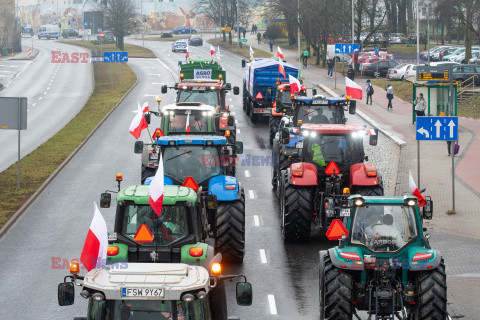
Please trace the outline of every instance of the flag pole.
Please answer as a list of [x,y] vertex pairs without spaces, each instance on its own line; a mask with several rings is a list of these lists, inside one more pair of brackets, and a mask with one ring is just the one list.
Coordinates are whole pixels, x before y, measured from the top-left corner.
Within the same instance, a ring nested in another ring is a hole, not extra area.
[[149,129],[147,126],[147,131],[149,136],[152,143],[153,145],[154,142],[149,130]]

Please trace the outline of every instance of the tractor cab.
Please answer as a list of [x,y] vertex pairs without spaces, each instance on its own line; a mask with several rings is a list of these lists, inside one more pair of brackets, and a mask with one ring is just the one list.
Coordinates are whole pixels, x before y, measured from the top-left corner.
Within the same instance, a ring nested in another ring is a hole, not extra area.
[[291,109],[293,101],[291,96],[306,96],[306,90],[307,90],[306,86],[302,85],[300,89],[300,92],[295,95],[292,95],[290,89],[290,83],[283,83],[277,82],[276,98],[274,105],[274,109],[272,109],[272,114],[279,115],[283,115],[283,110],[287,111]]
[[215,109],[212,105],[204,104],[197,102],[183,102],[164,106],[161,110],[161,120],[160,129],[164,135],[173,135],[192,133],[212,133],[216,132],[215,119]]
[[345,111],[347,111],[351,114],[355,114],[356,110],[356,102],[353,100],[348,100],[342,97],[335,97],[327,98],[319,96],[310,97],[296,96],[292,101],[292,110],[290,114],[292,117],[292,123],[299,126],[302,124],[311,123],[324,124],[345,124],[347,120],[345,116]]

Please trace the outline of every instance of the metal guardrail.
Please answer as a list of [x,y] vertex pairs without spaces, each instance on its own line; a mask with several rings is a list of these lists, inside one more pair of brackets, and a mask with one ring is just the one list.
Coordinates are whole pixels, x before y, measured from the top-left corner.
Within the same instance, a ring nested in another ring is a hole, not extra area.
[[461,100],[465,98],[467,93],[475,94],[475,81],[478,77],[477,75],[473,75],[473,76],[461,82],[458,82],[458,86],[457,97],[460,101]]

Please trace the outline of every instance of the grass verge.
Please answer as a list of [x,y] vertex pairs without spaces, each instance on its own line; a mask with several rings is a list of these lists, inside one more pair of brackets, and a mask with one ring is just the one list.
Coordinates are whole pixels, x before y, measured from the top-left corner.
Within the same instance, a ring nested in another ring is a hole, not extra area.
[[[58,167],[79,145],[134,84],[137,77],[127,64],[123,69],[123,86],[119,85],[122,74],[122,66],[118,64],[112,64],[94,63],[93,68],[95,80],[94,92],[80,112],[62,129],[46,142],[21,160],[21,190],[17,192],[17,163],[0,173],[0,229],[10,218],[36,191],[41,185]],[[111,88],[110,65],[113,65],[114,79],[114,87]]]
[[458,101],[457,113],[459,117],[460,116],[471,118],[480,119],[480,95],[476,94],[469,98],[462,101]]
[[[135,45],[125,43],[125,49],[128,53],[129,58],[154,58],[156,57],[153,52],[146,48]],[[102,45],[97,45],[87,40],[79,40],[81,41],[73,40],[62,40],[59,42],[85,47],[93,51],[97,52],[101,52],[102,48]],[[103,52],[112,51],[121,51],[119,48],[115,47],[115,44],[103,44]]]
[[395,96],[405,101],[412,103],[412,99],[413,91],[412,83],[407,81],[394,81],[386,79],[372,79],[371,81],[373,85],[374,85],[380,88],[385,89],[389,83],[392,85],[394,92],[394,96]]
[[[228,39],[226,43],[222,41],[222,38],[218,38],[214,39],[211,39],[207,41],[216,47],[218,44],[221,48],[230,51],[248,59],[250,58],[249,45],[247,44],[243,44],[241,48],[237,51],[237,47],[234,42],[231,44],[228,43]],[[271,53],[258,49],[254,49],[255,53],[255,55],[254,53],[255,58],[270,58],[273,56]]]

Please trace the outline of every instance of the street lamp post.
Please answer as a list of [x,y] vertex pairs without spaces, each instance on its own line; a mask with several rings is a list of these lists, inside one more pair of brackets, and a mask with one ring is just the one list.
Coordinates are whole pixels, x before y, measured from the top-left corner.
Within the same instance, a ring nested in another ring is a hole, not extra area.
[[[354,40],[354,0],[351,1],[352,9],[352,40],[351,42],[352,44],[355,43]],[[355,61],[356,60],[352,59],[352,64],[354,71],[355,69]],[[343,63],[342,66],[342,74],[344,69],[344,67]]]
[[420,63],[420,53],[419,48],[420,50],[419,33],[419,0],[416,0],[416,13],[417,17],[416,21],[417,23],[416,27],[417,35],[417,65],[421,64]]

